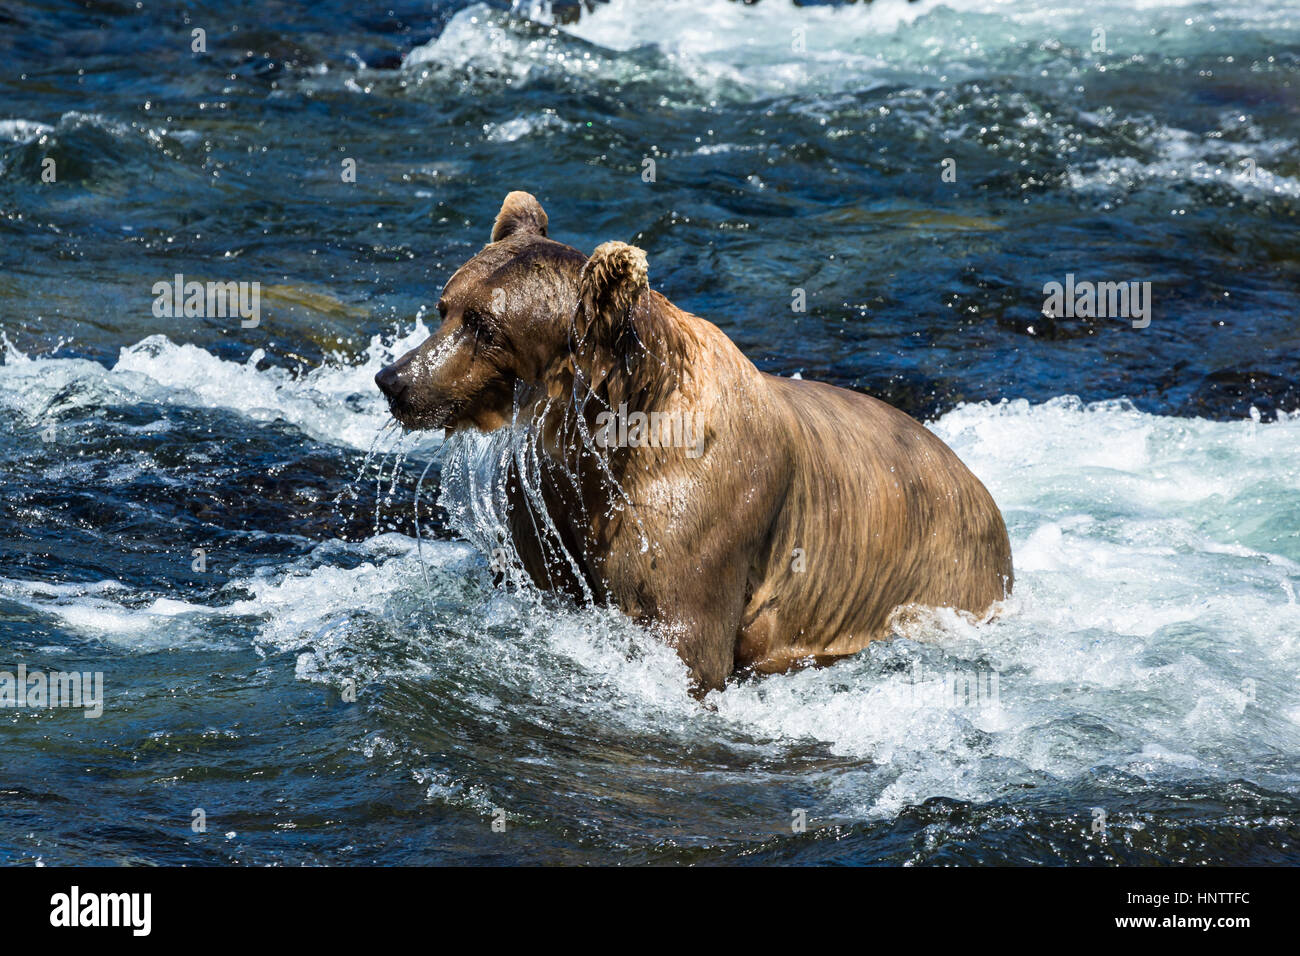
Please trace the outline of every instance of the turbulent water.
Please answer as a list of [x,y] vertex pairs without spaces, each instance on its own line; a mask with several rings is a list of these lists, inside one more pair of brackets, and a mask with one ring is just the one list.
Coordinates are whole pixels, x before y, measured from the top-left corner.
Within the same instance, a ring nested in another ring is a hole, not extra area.
[[[1300,348],[1300,16],[1293,3],[954,1],[838,6],[619,0],[558,27],[542,5],[197,4],[186,16],[153,4],[9,4],[0,20],[0,670],[103,672],[103,716],[32,707],[0,711],[0,861],[19,863],[839,862],[846,863],[1298,863],[1300,855]],[[833,667],[747,681],[696,703],[675,654],[614,612],[577,608],[520,588],[493,588],[484,546],[494,537],[480,474],[499,444],[398,432],[371,380],[383,363],[422,340],[441,284],[485,242],[502,196],[532,190],[549,210],[552,235],[585,250],[617,238],[646,248],[654,287],[721,326],[762,369],[867,390],[927,421],[989,487],[1010,527],[1018,588],[1003,617],[981,625],[942,615]],[[262,320],[155,316],[153,285],[174,276],[262,283]],[[1044,316],[1044,283],[1149,280],[1151,321]]]

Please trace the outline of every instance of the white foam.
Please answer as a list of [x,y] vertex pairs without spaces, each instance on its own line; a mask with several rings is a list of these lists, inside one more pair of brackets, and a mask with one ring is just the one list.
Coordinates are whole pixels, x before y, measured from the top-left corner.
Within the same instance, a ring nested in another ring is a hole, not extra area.
[[21,118],[14,118],[0,120],[0,139],[15,143],[29,143],[52,131],[53,127],[40,122]]
[[[1246,196],[1300,196],[1300,179],[1281,173],[1272,166],[1287,164],[1295,145],[1293,141],[1263,138],[1256,133],[1239,142],[1153,124],[1148,135],[1143,138],[1143,149],[1155,153],[1155,158],[1145,160],[1132,157],[1107,157],[1073,165],[1067,171],[1067,184],[1082,194],[1117,199],[1136,189],[1153,184],[1186,183],[1223,186]],[[1235,116],[1226,116],[1221,123],[1221,127],[1232,127]],[[1100,125],[1113,125],[1114,117],[1099,118]]]
[[[1294,8],[1285,0],[1208,8],[1197,0],[1146,0],[1138,5],[1144,12],[1135,23],[1133,3],[1113,0],[1066,6],[1047,0],[889,0],[834,6],[796,6],[785,0],[750,5],[724,0],[620,0],[599,4],[573,24],[555,24],[545,1],[516,2],[510,14],[476,3],[456,13],[440,36],[407,54],[407,67],[506,78],[512,83],[546,75],[597,76],[609,82],[646,80],[651,72],[658,88],[691,87],[727,98],[866,89],[878,83],[898,83],[923,74],[948,80],[986,74],[989,58],[1021,62],[1040,44],[1054,45],[1100,70],[1121,66],[1131,57],[1241,52],[1227,45],[1243,31],[1289,31],[1295,28]],[[1093,53],[1094,30],[1101,24],[1107,29],[1105,53]],[[631,61],[621,54],[652,50],[654,58]],[[520,25],[525,18],[554,27],[546,32]]]
[[62,628],[85,637],[103,641],[121,649],[143,652],[179,647],[231,649],[236,645],[205,625],[206,619],[220,613],[213,608],[166,598],[140,602],[121,582],[105,581],[87,584],[59,584],[0,578],[0,596],[55,618]]
[[553,110],[545,110],[538,113],[520,116],[498,123],[489,123],[484,125],[485,138],[491,142],[508,143],[546,131],[560,129],[570,129],[575,125],[558,116]]
[[[88,360],[28,357],[3,338],[4,364],[0,366],[0,405],[23,414],[34,428],[45,421],[49,412],[138,403],[227,410],[256,422],[286,421],[317,441],[367,450],[390,417],[386,404],[372,377],[393,358],[423,341],[430,332],[419,318],[409,330],[392,337],[373,336],[358,362],[330,361],[299,376],[281,367],[263,365],[264,353],[258,349],[243,363],[221,359],[199,346],[175,343],[164,335],[154,335],[123,349],[111,370]],[[440,435],[430,432],[416,437],[410,447],[430,449],[440,444]]]

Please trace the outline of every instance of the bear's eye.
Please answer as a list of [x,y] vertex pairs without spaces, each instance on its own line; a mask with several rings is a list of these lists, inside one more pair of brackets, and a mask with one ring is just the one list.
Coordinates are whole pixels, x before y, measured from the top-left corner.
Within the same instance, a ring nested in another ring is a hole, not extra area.
[[489,345],[492,340],[492,332],[491,325],[482,314],[468,309],[462,316],[462,323],[475,337],[478,344]]

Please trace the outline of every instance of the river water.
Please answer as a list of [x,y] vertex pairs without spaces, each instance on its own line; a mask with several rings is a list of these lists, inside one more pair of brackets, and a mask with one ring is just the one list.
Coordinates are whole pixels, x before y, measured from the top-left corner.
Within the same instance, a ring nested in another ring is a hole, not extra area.
[[[0,861],[15,863],[1261,863],[1300,862],[1300,415],[1300,13],[1292,2],[966,0],[793,8],[783,0],[617,1],[558,28],[541,8],[399,2],[325,3],[89,4],[7,5],[0,28],[0,669],[103,673],[103,716],[31,707],[0,711]],[[674,654],[618,615],[492,588],[465,464],[489,451],[486,438],[399,434],[371,380],[385,362],[423,339],[442,283],[485,242],[504,193],[522,187],[542,199],[555,237],[586,251],[615,238],[646,248],[654,287],[722,327],[762,369],[869,391],[927,422],[990,488],[1010,527],[1018,586],[1006,616],[980,627],[949,617],[829,668],[742,682],[698,705]],[[153,286],[179,273],[190,279],[261,283],[261,321],[155,315]],[[1150,320],[1043,315],[1045,284],[1076,280],[1151,282]]]

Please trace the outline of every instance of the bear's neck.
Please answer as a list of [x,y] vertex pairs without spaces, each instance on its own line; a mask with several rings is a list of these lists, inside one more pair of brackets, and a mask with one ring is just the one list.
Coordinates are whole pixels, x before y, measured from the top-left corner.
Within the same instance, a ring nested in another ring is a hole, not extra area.
[[547,464],[542,470],[549,510],[556,527],[568,527],[571,538],[589,543],[580,557],[586,565],[591,554],[601,552],[595,542],[615,532],[629,510],[623,506],[636,503],[638,479],[645,473],[644,458],[660,454],[664,432],[670,432],[675,454],[683,455],[702,438],[701,422],[685,420],[683,410],[693,406],[702,342],[692,324],[700,322],[682,313],[655,292],[649,309],[639,309],[632,332],[622,343],[583,342],[550,368],[543,382],[546,394],[536,435]]
[[[678,478],[693,481],[717,436],[714,430],[731,396],[744,395],[752,405],[765,391],[764,377],[717,326],[678,310],[655,292],[651,310],[638,309],[631,349],[589,343],[554,360],[543,377],[533,410],[533,460],[547,512],[568,553],[579,562],[597,599],[603,594],[604,564],[616,537],[640,534],[641,510],[652,485]],[[640,427],[671,429],[671,439],[665,444],[662,430],[648,441],[634,430],[637,417]],[[607,442],[600,442],[602,414]]]

